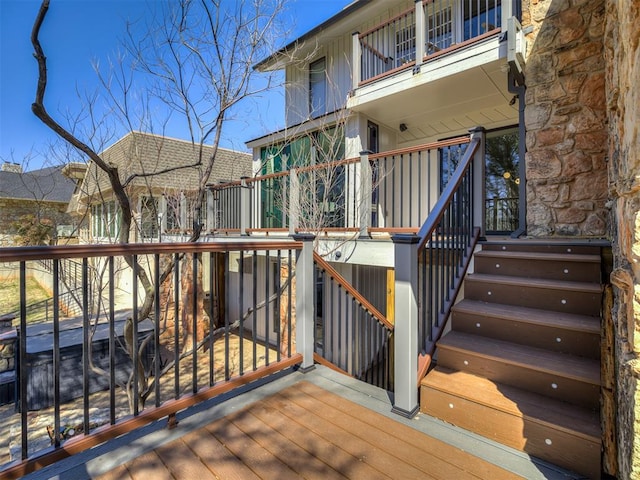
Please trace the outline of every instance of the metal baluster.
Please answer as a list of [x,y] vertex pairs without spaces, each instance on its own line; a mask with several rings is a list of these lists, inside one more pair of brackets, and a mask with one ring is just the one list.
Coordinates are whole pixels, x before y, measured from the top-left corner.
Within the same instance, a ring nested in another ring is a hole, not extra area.
[[241,377],[244,373],[244,319],[243,321],[244,313],[244,253],[241,249],[239,259],[238,291],[239,317],[239,358],[239,374]]
[[60,446],[60,441],[59,432],[61,431],[60,408],[60,388],[61,384],[60,377],[60,336],[59,313],[60,304],[59,303],[59,273],[60,261],[54,258],[53,263],[53,353],[54,396],[54,447],[57,448]]
[[116,357],[115,359],[116,345],[115,316],[115,303],[114,258],[113,256],[108,256],[108,272],[109,284],[108,288],[109,308],[108,320],[109,322],[109,383],[110,387],[109,398],[110,422],[112,426],[116,423],[115,402],[116,390],[115,386],[116,382]]
[[133,255],[132,258],[133,265],[132,288],[133,303],[132,334],[131,344],[133,376],[133,393],[134,415],[138,415],[139,411],[139,375],[140,373],[138,367],[139,362],[138,339],[138,284],[138,268],[137,255]]
[[197,266],[198,262],[198,255],[195,251],[192,255],[192,293],[193,291],[192,300],[192,393],[197,393],[198,389],[198,380],[197,376],[198,370],[198,358],[197,354],[198,338],[198,287],[197,283],[198,281],[198,270]]
[[180,346],[179,325],[180,287],[180,253],[174,253],[174,293],[173,291],[174,298],[174,375],[174,397],[176,400],[180,398]]
[[83,381],[83,417],[84,433],[89,435],[89,397],[90,393],[89,388],[89,356],[91,353],[89,342],[89,322],[87,286],[88,282],[88,260],[85,256],[82,261],[82,287],[83,309],[83,357],[82,361]]

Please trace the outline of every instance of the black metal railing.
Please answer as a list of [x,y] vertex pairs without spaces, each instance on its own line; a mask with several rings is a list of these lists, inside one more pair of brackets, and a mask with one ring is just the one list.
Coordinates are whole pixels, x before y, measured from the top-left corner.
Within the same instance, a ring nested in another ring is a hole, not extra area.
[[393,326],[388,320],[353,288],[342,276],[317,254],[314,254],[316,288],[314,299],[316,326],[314,333],[314,344],[316,355],[321,358],[320,362],[327,362],[354,377],[373,385],[389,390],[393,390],[393,365],[392,358],[393,342],[392,338]]
[[516,196],[515,198],[487,198],[485,201],[485,230],[492,232],[513,232],[519,227],[519,200]]
[[[175,412],[238,385],[300,362],[295,350],[295,259],[303,243],[285,240],[278,242],[180,243],[9,248],[0,250],[0,262],[15,262],[19,271],[21,305],[17,330],[17,408],[15,412],[4,412],[0,449],[7,452],[12,444],[14,456],[1,468],[5,471],[35,464],[34,459],[52,450],[55,460],[68,453],[70,444],[77,451],[83,448],[74,442],[79,442],[87,448],[142,424]],[[28,292],[26,287],[28,264],[51,260],[53,283],[53,305],[51,321],[43,325],[28,325]],[[61,297],[61,265],[68,260],[78,261],[83,309],[80,319],[64,321]],[[102,309],[94,312],[89,308],[89,270],[92,265],[109,273],[102,293],[106,301]]]
[[419,351],[421,355],[430,357],[443,330],[445,322],[461,285],[479,235],[479,228],[473,227],[473,158],[482,143],[479,138],[473,138],[442,194],[419,232],[418,265],[418,331]]

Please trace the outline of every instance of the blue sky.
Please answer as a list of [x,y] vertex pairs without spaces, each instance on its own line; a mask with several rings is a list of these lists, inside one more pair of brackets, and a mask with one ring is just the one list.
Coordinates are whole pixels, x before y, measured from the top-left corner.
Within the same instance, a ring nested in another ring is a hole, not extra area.
[[[125,21],[139,19],[149,6],[147,0],[52,0],[40,37],[47,59],[49,70],[45,105],[54,118],[58,118],[58,110],[77,109],[76,85],[80,90],[93,90],[98,82],[91,64],[94,60],[103,61],[114,52],[124,33]],[[30,108],[35,96],[37,77],[37,67],[30,40],[31,30],[40,5],[40,0],[0,0],[0,160],[22,163],[29,158],[25,169],[32,169],[48,164],[43,155],[47,150],[47,146],[56,136],[33,115]],[[283,120],[282,95],[275,93],[245,106],[255,111],[245,111],[247,115],[261,120],[251,122],[250,126],[242,122],[231,125],[224,138],[222,147],[244,149],[245,141],[282,126]],[[293,37],[302,34],[348,5],[352,0],[287,0],[287,9],[283,14],[292,20]],[[179,132],[167,132],[171,135],[181,136]]]

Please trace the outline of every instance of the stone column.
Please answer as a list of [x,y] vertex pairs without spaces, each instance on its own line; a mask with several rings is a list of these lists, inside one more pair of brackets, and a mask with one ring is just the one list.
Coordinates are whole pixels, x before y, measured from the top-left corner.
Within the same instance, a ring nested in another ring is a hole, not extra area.
[[525,104],[527,203],[527,235],[536,237],[557,236],[580,236],[603,237],[608,230],[606,146],[607,138],[603,45],[604,0],[532,0],[523,2],[522,26],[527,31],[528,53],[524,74],[526,86]]

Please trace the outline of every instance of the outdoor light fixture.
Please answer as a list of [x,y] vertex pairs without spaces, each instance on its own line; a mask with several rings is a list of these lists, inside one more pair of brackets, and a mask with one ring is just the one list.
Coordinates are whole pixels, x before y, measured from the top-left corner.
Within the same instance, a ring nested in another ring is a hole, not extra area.
[[406,124],[405,123],[401,123],[399,126],[399,130],[402,132],[406,131],[408,128]]

